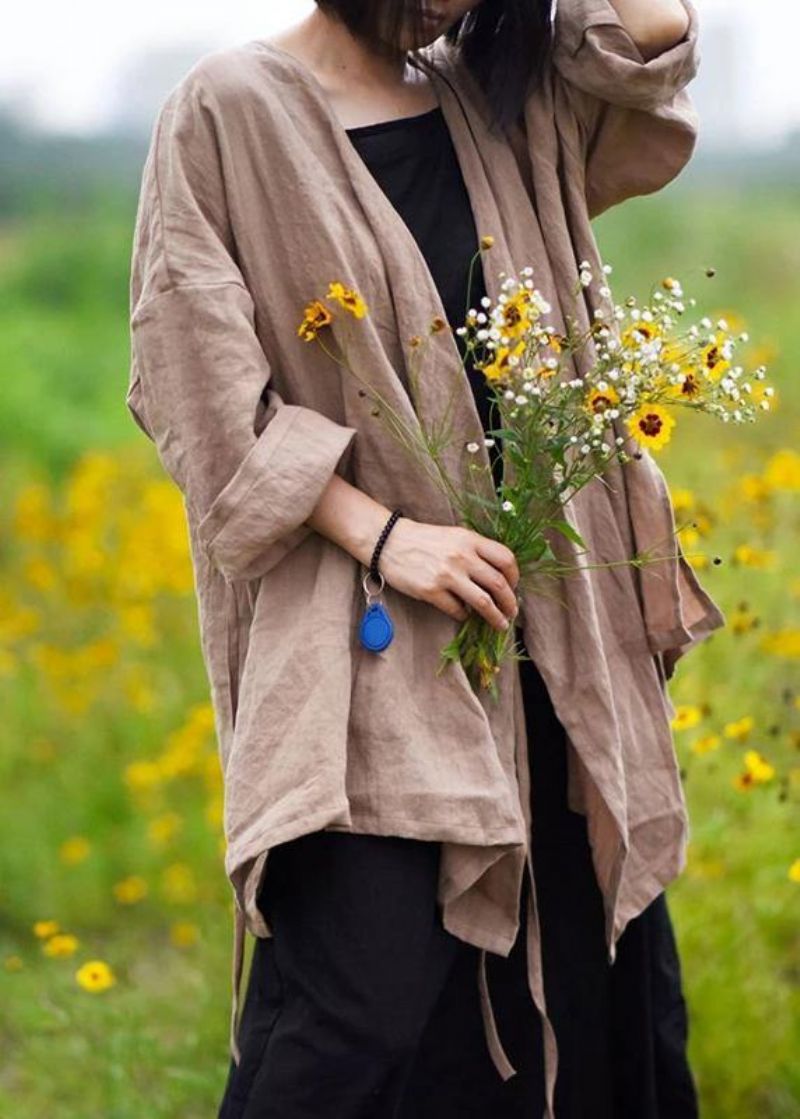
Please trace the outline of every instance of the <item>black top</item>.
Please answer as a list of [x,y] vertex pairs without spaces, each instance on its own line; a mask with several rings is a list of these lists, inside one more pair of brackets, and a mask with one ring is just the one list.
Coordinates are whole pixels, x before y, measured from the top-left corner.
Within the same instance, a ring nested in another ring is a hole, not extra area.
[[[464,324],[467,308],[481,310],[480,299],[486,294],[480,256],[475,262],[469,298],[467,291],[470,259],[478,247],[478,237],[470,200],[442,108],[438,106],[421,114],[379,122],[346,130],[353,144],[418,243],[438,290],[448,321],[453,329]],[[484,430],[497,423],[490,413],[490,400],[483,375],[468,360],[465,366]],[[500,442],[489,450],[495,479],[500,484]],[[462,358],[465,352],[463,337],[454,335]]]

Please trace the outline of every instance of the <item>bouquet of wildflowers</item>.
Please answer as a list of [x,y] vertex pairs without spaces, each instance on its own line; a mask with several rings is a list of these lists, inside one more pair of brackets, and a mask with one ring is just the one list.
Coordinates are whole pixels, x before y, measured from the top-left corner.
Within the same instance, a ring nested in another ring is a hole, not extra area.
[[[585,552],[586,544],[564,514],[565,505],[592,479],[601,478],[611,461],[629,462],[631,446],[658,451],[668,442],[681,408],[704,412],[726,423],[753,422],[759,409],[768,410],[773,389],[763,384],[767,367],[760,365],[748,375],[734,360],[737,345],[747,334],[734,335],[724,319],[683,325],[687,305],[680,282],[670,277],[653,286],[644,306],[633,297],[615,306],[604,276],[598,293],[608,302],[609,314],[597,310],[589,329],[579,330],[575,316],[565,315],[566,332],[562,334],[546,321],[551,307],[534,284],[532,267],[525,267],[518,276],[502,276],[501,290],[496,306],[485,296],[480,309],[468,308],[465,323],[455,330],[464,340],[463,364],[470,360],[483,374],[498,423],[483,434],[486,446],[503,445],[503,478],[499,486],[483,477],[488,467],[474,460],[462,478],[451,479],[442,461],[442,448],[454,433],[420,418],[413,427],[350,366],[345,353],[335,354],[325,347],[324,329],[337,313],[319,298],[308,304],[298,332],[306,341],[316,341],[358,378],[377,403],[390,431],[429,471],[453,503],[462,524],[505,544],[517,558],[521,584],[542,593],[542,577],[561,577],[579,569],[558,559],[551,546],[552,533],[559,533]],[[442,651],[441,669],[454,660],[460,661],[474,686],[496,694],[495,677],[506,657],[520,658],[511,626],[502,632],[472,612]],[[369,312],[358,292],[332,281],[325,298],[359,319]],[[416,407],[419,364],[426,339],[412,337],[409,366],[411,395]],[[571,357],[590,343],[594,344],[589,370],[576,379]],[[588,263],[582,261],[573,291],[574,300],[595,280]],[[491,248],[493,238],[485,236],[471,263],[469,282],[479,253]],[[638,554],[622,563],[640,565],[659,560]],[[431,320],[430,335],[448,327],[440,318]],[[477,454],[479,443],[469,443],[466,451]],[[607,320],[612,315],[618,325],[614,330]]]

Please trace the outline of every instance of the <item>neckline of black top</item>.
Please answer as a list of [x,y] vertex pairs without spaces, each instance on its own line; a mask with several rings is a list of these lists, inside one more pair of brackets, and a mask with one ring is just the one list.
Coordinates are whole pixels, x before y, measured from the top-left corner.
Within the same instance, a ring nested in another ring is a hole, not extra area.
[[441,115],[441,106],[437,105],[433,108],[422,113],[409,116],[394,118],[361,126],[345,129],[348,134],[362,136],[385,131],[402,126],[409,126],[426,125],[433,122],[435,118]]

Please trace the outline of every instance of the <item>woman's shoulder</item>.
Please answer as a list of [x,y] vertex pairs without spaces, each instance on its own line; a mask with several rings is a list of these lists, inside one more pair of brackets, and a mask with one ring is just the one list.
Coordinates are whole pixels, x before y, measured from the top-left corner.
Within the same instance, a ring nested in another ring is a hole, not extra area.
[[207,51],[199,56],[191,66],[168,91],[163,102],[163,109],[176,109],[185,104],[200,104],[211,110],[218,106],[231,110],[255,100],[266,101],[280,96],[281,90],[285,93],[286,82],[292,78],[290,60],[270,47],[267,39],[252,39],[232,45]]

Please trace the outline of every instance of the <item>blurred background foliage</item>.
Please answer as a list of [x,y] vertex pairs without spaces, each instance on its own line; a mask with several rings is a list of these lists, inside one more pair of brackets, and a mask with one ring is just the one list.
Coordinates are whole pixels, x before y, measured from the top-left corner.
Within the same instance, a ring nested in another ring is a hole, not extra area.
[[[88,140],[34,136],[10,120],[0,123],[0,366],[3,370],[0,585],[0,772],[6,802],[0,818],[0,1031],[0,1113],[19,1118],[187,1119],[215,1114],[227,1067],[231,898],[223,870],[222,791],[211,710],[200,650],[182,501],[124,406],[128,367],[128,277],[135,206],[146,142],[125,136]],[[800,349],[800,144],[754,161],[731,154],[698,161],[657,197],[634,199],[594,223],[615,296],[646,295],[652,282],[672,274],[698,299],[697,314],[731,317],[751,333],[747,364],[765,361],[776,392],[776,409],[753,427],[724,429],[699,416],[681,420],[661,458],[677,511],[693,521],[681,538],[704,583],[728,617],[728,625],[680,663],[669,689],[676,706],[675,734],[693,826],[687,870],[669,889],[691,1017],[690,1049],[707,1119],[792,1119],[800,1113],[800,708],[797,670],[800,647],[798,544]]]

